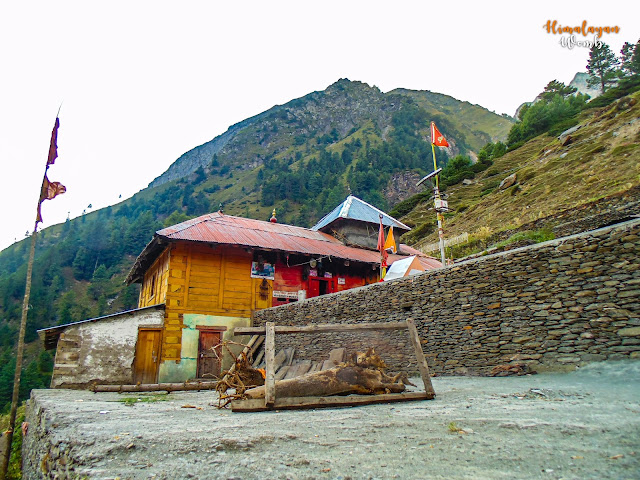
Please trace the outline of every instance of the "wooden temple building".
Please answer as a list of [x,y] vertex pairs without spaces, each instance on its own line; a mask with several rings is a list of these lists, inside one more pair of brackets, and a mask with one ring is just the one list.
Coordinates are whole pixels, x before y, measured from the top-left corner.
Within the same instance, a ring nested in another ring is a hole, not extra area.
[[[269,222],[232,216],[217,212],[201,216],[158,231],[136,260],[126,282],[142,284],[137,310],[45,329],[38,331],[48,348],[57,347],[52,387],[85,387],[92,383],[149,383],[182,382],[190,379],[215,377],[225,367],[213,352],[223,340],[230,339],[233,328],[251,326],[254,311],[365,285],[379,281],[380,252],[376,250],[381,214],[383,225],[398,234],[410,230],[407,226],[356,197],[350,196],[311,229],[276,223],[275,213]],[[424,269],[440,268],[440,261],[399,243],[398,253],[389,255],[388,263],[415,255]],[[113,353],[108,373],[90,362],[108,354]],[[108,326],[118,325],[119,334]],[[101,329],[111,333],[95,334]]]

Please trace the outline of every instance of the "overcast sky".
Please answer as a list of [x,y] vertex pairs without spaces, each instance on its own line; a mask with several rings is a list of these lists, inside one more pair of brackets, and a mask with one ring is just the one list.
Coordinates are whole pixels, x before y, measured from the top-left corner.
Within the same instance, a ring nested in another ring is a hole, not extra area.
[[585,71],[589,48],[562,48],[559,36],[548,33],[543,27],[549,19],[563,25],[618,26],[621,32],[602,36],[617,54],[625,41],[636,42],[640,36],[640,8],[636,2],[610,0],[606,2],[586,0],[574,2],[542,1],[531,2],[397,1],[205,1],[171,2],[155,1],[3,1],[0,6],[0,160],[2,168],[0,250],[32,230],[53,121],[60,105],[59,159],[49,170],[49,180],[63,182],[68,192],[43,205],[44,227],[120,201],[144,188],[184,152],[219,135],[236,122],[316,90],[322,90],[340,78],[362,81],[386,91],[399,87],[440,92],[511,116],[522,102],[533,99],[552,78],[568,83],[577,71]]

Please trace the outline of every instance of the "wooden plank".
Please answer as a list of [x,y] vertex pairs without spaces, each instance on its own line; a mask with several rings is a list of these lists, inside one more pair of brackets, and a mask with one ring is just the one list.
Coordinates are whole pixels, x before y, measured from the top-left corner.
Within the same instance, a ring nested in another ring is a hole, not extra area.
[[418,332],[414,322],[411,318],[406,321],[409,333],[409,337],[415,351],[419,370],[425,387],[425,393],[435,396],[435,392],[431,382],[430,372],[423,352]]
[[[345,332],[363,330],[395,330],[408,328],[405,320],[400,322],[374,323],[366,323],[343,325],[345,324],[322,324],[303,326],[275,326],[275,333],[281,334],[298,333],[317,333],[340,332]],[[264,326],[258,327],[236,327],[234,330],[234,335],[245,334],[264,334],[265,330]]]
[[293,360],[295,355],[295,349],[292,347],[288,347],[284,349],[287,358],[286,360],[286,364],[287,366],[291,366],[293,364]]
[[303,360],[298,366],[297,372],[297,376],[303,375],[309,372],[310,369],[313,363],[309,360]]
[[196,295],[208,296],[209,298],[213,295],[217,293],[217,289],[214,290],[214,289],[210,287],[204,288],[197,287],[192,284],[191,284],[189,288],[189,293],[190,297]]
[[278,370],[275,376],[275,381],[278,381],[284,379],[292,367],[287,366],[285,365],[286,366],[281,366]]
[[325,360],[322,364],[321,370],[327,370],[335,367],[336,366],[334,362],[330,360]]
[[344,348],[338,348],[330,351],[329,356],[329,360],[334,362],[336,365],[342,363],[346,362],[346,349]]
[[252,366],[255,368],[259,366],[264,356],[264,349],[262,349],[258,352],[258,356],[255,359]]
[[265,326],[265,347],[266,367],[265,394],[264,405],[270,407],[274,405],[275,399],[275,371],[274,367],[275,347],[275,324],[272,322],[267,322]]
[[310,369],[309,369],[308,373],[319,371],[322,369],[322,362],[313,362]]
[[285,375],[284,379],[288,379],[297,377],[306,374],[309,370],[311,366],[311,361],[305,360],[295,365],[291,366],[288,370],[287,374]]
[[265,411],[271,409],[297,409],[356,406],[380,403],[388,403],[405,401],[428,400],[434,399],[435,395],[424,392],[410,392],[406,393],[373,395],[359,395],[316,397],[292,397],[277,399],[271,408],[266,407],[263,399],[254,399],[234,400],[231,404],[232,412],[250,412]]
[[191,248],[187,254],[187,262],[185,272],[185,286],[183,294],[183,305],[189,305],[189,287],[191,267]]
[[280,367],[286,363],[287,358],[287,354],[285,350],[280,350],[274,358],[274,371],[277,371]]

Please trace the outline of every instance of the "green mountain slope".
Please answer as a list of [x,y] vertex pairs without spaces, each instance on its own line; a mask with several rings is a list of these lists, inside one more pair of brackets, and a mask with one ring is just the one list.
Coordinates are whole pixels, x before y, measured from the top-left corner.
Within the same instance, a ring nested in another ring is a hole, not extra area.
[[[576,122],[581,127],[571,134],[571,139],[566,145],[555,136],[543,134],[495,160],[491,168],[476,176],[470,185],[457,184],[446,190],[451,213],[446,214],[445,235],[450,238],[466,232],[472,236],[472,240],[485,239],[502,231],[516,229],[535,221],[602,198],[637,188],[640,182],[640,91],[607,106],[583,111]],[[405,239],[419,248],[437,241],[435,216],[428,196],[420,200],[413,210],[402,217],[402,221],[416,227]],[[516,175],[516,185],[500,190],[499,183],[512,173]]]

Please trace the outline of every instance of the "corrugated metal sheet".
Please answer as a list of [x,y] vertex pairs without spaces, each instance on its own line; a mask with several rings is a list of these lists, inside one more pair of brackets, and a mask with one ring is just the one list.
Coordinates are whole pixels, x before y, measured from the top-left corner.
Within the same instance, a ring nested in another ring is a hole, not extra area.
[[[170,241],[188,241],[219,244],[236,245],[244,247],[288,252],[317,257],[330,257],[377,265],[380,261],[380,252],[347,246],[334,237],[322,232],[294,226],[225,215],[217,212],[195,218],[158,231],[154,237],[137,258],[126,280],[127,284],[140,281],[146,270]],[[440,268],[440,262],[430,257],[421,257],[421,262],[427,268]],[[406,257],[400,251],[400,255],[389,255],[388,263]]]
[[380,220],[378,215],[383,214],[382,224],[386,226],[392,226],[398,229],[409,231],[409,227],[383,212],[375,207],[352,195],[349,195],[346,200],[319,221],[316,225],[312,227],[312,230],[318,230],[330,224],[335,220],[339,218],[346,218],[379,225]]
[[225,215],[216,212],[196,218],[168,228],[158,231],[156,235],[172,240],[180,240],[235,245],[311,255],[328,256],[367,263],[379,263],[379,252],[346,246],[337,239],[325,233],[300,227]]

